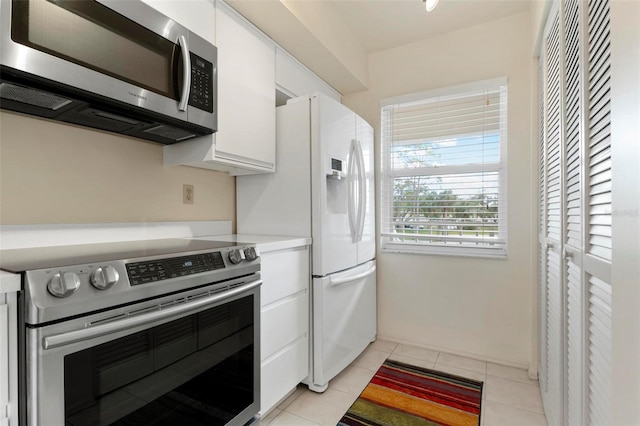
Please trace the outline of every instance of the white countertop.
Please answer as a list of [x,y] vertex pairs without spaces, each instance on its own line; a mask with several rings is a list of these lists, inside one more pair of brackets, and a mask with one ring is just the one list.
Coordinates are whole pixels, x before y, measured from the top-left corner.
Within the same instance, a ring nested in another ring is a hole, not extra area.
[[[309,237],[285,236],[259,235],[241,234],[226,234],[222,235],[216,235],[192,237],[185,236],[181,238],[232,242],[251,243],[256,244],[260,252],[269,252],[303,247],[311,245],[312,239]],[[0,293],[6,293],[20,291],[21,282],[21,278],[19,274],[15,274],[4,271],[0,271]]]
[[14,274],[4,271],[0,271],[0,294],[4,293],[15,292],[20,290],[21,279],[19,274]]
[[229,234],[225,235],[200,236],[192,239],[201,239],[232,242],[253,243],[257,245],[259,252],[267,252],[307,246],[311,244],[312,240],[310,237],[280,236],[241,234]]

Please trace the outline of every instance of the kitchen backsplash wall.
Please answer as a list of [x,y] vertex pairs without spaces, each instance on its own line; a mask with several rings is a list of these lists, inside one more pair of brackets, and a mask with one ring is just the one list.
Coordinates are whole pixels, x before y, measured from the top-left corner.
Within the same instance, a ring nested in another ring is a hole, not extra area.
[[[222,220],[235,220],[235,178],[221,172],[180,166],[166,167],[162,164],[162,145],[112,134],[3,111],[0,115],[0,224],[135,222]],[[194,185],[194,204],[182,204],[183,184]]]

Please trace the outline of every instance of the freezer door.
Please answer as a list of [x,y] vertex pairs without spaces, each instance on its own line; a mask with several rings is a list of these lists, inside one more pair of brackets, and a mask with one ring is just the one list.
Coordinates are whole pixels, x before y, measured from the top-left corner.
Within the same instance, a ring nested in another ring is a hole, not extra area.
[[375,340],[377,327],[376,322],[376,269],[375,260],[344,272],[313,280],[313,311],[312,340],[313,344],[312,373],[312,383],[308,384],[311,390],[321,392],[325,390],[329,381],[338,374],[362,353],[369,343]]
[[362,215],[360,225],[358,245],[357,263],[361,264],[375,257],[375,190],[374,167],[374,137],[373,128],[364,120],[360,117],[356,115],[356,139],[361,150],[360,154],[362,174],[360,178],[365,180],[362,184],[362,191],[361,198],[363,205],[361,209]]
[[354,154],[356,135],[356,114],[343,105],[328,97],[318,94],[311,98],[312,206],[313,267],[313,275],[322,276],[353,267],[358,264],[356,232],[356,220],[357,200],[353,190],[354,184],[357,180],[357,169]]

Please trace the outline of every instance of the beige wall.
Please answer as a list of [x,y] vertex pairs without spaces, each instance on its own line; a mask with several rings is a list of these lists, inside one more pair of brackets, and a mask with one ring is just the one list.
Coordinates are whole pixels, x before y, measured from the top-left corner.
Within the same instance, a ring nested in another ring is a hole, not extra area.
[[549,0],[538,0],[530,2],[531,22],[531,52],[533,56],[538,57],[545,22],[553,2]]
[[369,65],[369,91],[343,97],[343,102],[358,112],[374,126],[379,148],[380,98],[503,76],[508,76],[508,120],[508,260],[493,260],[436,256],[378,253],[378,329],[380,337],[526,367],[536,363],[532,358],[534,296],[535,292],[535,249],[534,160],[532,154],[531,85],[532,73],[530,14],[524,13],[506,19],[485,24],[371,55]]
[[[179,221],[204,220],[235,220],[235,178],[223,173],[187,167],[163,167],[162,162],[162,145],[72,125],[67,125],[2,110],[0,114],[0,224],[75,223]],[[182,204],[182,184],[190,184],[195,186],[195,201],[193,205]]]

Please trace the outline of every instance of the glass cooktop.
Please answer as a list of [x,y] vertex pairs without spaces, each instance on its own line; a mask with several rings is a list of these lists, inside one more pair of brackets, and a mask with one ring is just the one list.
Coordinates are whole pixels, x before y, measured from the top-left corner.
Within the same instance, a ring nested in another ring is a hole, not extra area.
[[117,260],[126,260],[146,257],[166,255],[168,257],[199,251],[216,250],[245,244],[238,242],[231,242],[185,239],[160,239],[152,240],[102,243],[17,249],[0,251],[0,270],[16,273],[33,270],[102,262]]

